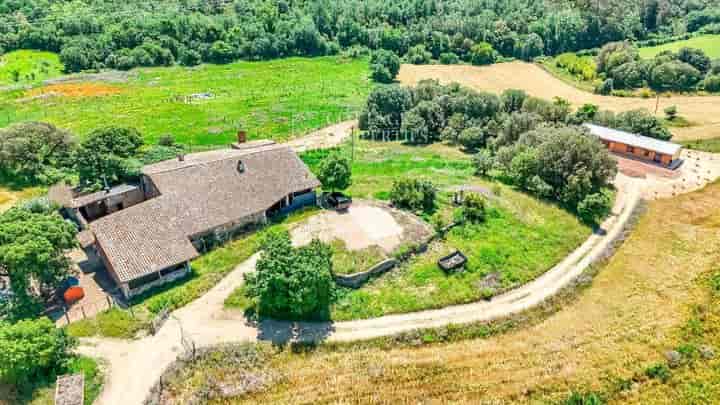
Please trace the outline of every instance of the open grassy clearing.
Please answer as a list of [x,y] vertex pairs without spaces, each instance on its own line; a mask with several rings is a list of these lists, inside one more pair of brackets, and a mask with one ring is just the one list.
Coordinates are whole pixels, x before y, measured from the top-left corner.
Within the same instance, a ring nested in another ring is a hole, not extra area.
[[[720,185],[716,183],[701,191],[671,199],[653,201],[629,238],[595,277],[592,283],[556,313],[533,320],[530,312],[527,327],[489,338],[425,345],[422,338],[410,345],[396,343],[382,349],[373,345],[321,346],[315,351],[294,354],[288,350],[275,353],[264,372],[276,377],[268,387],[235,399],[230,403],[297,403],[300,397],[304,403],[406,403],[431,402],[476,403],[556,403],[564,400],[573,392],[597,392],[610,403],[710,404],[717,399],[720,358],[702,359],[695,353],[691,364],[670,370],[667,382],[646,376],[646,369],[664,363],[664,352],[684,346],[687,353],[703,345],[720,346],[719,311],[720,271],[718,267],[720,238],[720,213],[717,209]],[[218,372],[228,365],[219,362],[192,369],[193,379],[182,379],[167,388],[173,397],[184,397],[215,378],[227,384],[238,383],[231,374]]]
[[10,208],[19,202],[35,197],[41,194],[42,192],[41,188],[33,187],[17,190],[0,186],[0,213]]
[[689,149],[705,151],[715,153],[720,153],[720,138],[714,138],[712,139],[702,139],[690,141],[686,141],[682,142],[683,146]]
[[[437,79],[444,84],[455,82],[478,90],[499,93],[508,88],[522,89],[534,96],[549,99],[557,96],[569,100],[575,108],[587,103],[596,104],[601,108],[618,112],[643,108],[654,113],[657,99],[651,98],[603,96],[582,90],[554,76],[539,65],[521,62],[510,62],[481,67],[461,65],[403,65],[398,78],[403,84],[412,85],[423,79]],[[676,106],[679,114],[696,125],[685,128],[671,128],[675,141],[715,138],[720,137],[720,96],[692,96],[674,95],[670,97],[662,97],[659,102],[658,114],[662,115],[665,107]]]
[[[431,180],[440,190],[438,210],[450,220],[454,208],[450,202],[452,193],[448,191],[448,187],[465,184],[480,185],[498,194],[490,200],[490,208],[486,223],[476,225],[464,225],[453,229],[444,240],[433,243],[428,252],[415,257],[401,267],[381,276],[359,290],[339,289],[339,298],[332,308],[332,320],[342,320],[374,317],[388,314],[409,312],[475,301],[527,282],[549,269],[579,245],[590,234],[590,229],[579,222],[572,214],[501,185],[489,183],[474,176],[469,156],[456,149],[441,145],[423,147],[407,146],[396,143],[356,141],[353,168],[353,183],[348,192],[354,197],[387,199],[394,180],[405,177]],[[469,263],[465,272],[447,276],[437,265],[437,259],[458,248],[468,256]],[[356,252],[351,260],[341,249],[335,263],[341,273],[364,270],[358,263],[368,266],[381,259],[365,252]],[[242,288],[226,302],[227,306],[245,309],[249,301],[241,298]],[[315,151],[302,156],[312,169],[328,151]],[[351,151],[347,145],[341,152],[350,155]],[[354,261],[356,265],[348,269],[348,261]]]
[[703,50],[709,58],[720,58],[720,35],[709,35],[701,35],[686,40],[676,41],[661,45],[650,47],[643,47],[639,49],[640,55],[643,58],[652,58],[658,54],[665,51],[671,51],[676,52],[683,47],[688,47],[697,48]]
[[263,62],[240,62],[224,65],[203,65],[192,68],[172,67],[138,69],[131,71],[124,82],[67,82],[25,90],[0,92],[0,127],[17,121],[33,120],[46,121],[71,130],[81,136],[96,128],[110,124],[136,127],[151,144],[167,133],[173,135],[178,142],[195,145],[222,145],[234,140],[238,127],[247,130],[250,139],[263,138],[282,140],[352,117],[365,101],[372,85],[367,77],[367,60],[336,57],[292,58]]
[[18,85],[29,85],[39,83],[46,79],[61,76],[63,71],[63,67],[56,53],[32,50],[21,50],[10,52],[0,56],[0,87]]

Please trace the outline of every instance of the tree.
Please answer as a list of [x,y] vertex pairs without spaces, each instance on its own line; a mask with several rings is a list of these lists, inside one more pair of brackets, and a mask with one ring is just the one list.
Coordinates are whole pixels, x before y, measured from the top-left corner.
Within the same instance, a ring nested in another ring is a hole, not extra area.
[[517,89],[507,89],[501,94],[501,98],[502,108],[504,112],[510,113],[520,111],[526,98],[528,97],[527,93],[523,90]]
[[384,131],[394,131],[399,130],[402,122],[402,114],[407,111],[413,106],[412,93],[408,88],[392,85],[394,86],[380,86],[373,89],[369,96],[364,110],[359,119],[359,127],[372,133]]
[[382,83],[391,83],[395,78],[399,72],[400,68],[400,59],[394,52],[380,49],[373,54],[370,61],[371,67],[371,73],[373,80]]
[[449,65],[454,64],[458,64],[460,60],[457,54],[450,52],[447,53],[444,53],[440,54],[439,59],[439,63]]
[[216,63],[227,63],[231,61],[235,58],[235,51],[232,46],[223,41],[217,41],[212,44],[209,50],[209,61]]
[[688,64],[692,66],[703,74],[707,73],[710,69],[711,65],[711,59],[705,54],[703,50],[695,48],[685,47],[681,47],[677,55],[679,60]]
[[494,159],[491,153],[488,149],[483,149],[476,153],[473,157],[473,162],[475,169],[475,174],[477,175],[484,176],[488,174],[493,167],[495,163]]
[[676,118],[677,118],[678,111],[677,106],[673,105],[669,106],[664,109],[664,112],[668,121],[672,121]]
[[689,90],[695,87],[701,79],[701,73],[694,67],[686,63],[678,61],[670,61],[656,66],[651,70],[649,82],[652,88],[658,91],[677,90]]
[[427,51],[424,45],[416,45],[418,46],[411,47],[405,57],[408,62],[412,64],[421,65],[430,63],[432,57],[431,53]]
[[10,286],[13,293],[9,308],[5,308],[8,316],[19,318],[36,315],[41,307],[42,298],[51,294],[72,272],[71,264],[65,253],[76,246],[76,230],[73,224],[64,220],[61,216],[54,212],[35,212],[20,208],[13,208],[0,215],[0,274],[10,279]]
[[470,50],[470,60],[473,65],[486,65],[494,63],[497,59],[497,52],[493,49],[492,45],[486,42],[482,42],[474,45]]
[[111,185],[139,175],[140,164],[137,158],[139,148],[144,144],[142,138],[138,131],[132,128],[116,127],[112,126],[95,130],[89,134],[87,139],[82,142],[75,155],[75,163],[79,176],[81,186],[87,190],[96,190],[101,188],[106,184]]
[[704,80],[702,83],[703,89],[708,92],[720,92],[720,75],[708,75]]
[[70,355],[71,350],[76,344],[75,340],[65,334],[64,329],[58,328],[47,318],[43,317],[35,320],[24,320],[13,324],[6,322],[0,321],[0,381],[26,389],[34,383],[45,381],[54,373],[61,371]]
[[524,41],[521,41],[517,44],[520,44],[519,57],[526,61],[530,61],[535,58],[543,55],[545,46],[542,38],[538,34],[534,33],[530,33],[525,39]]
[[583,200],[579,202],[577,208],[578,216],[585,222],[589,224],[598,224],[610,214],[612,208],[613,196],[611,191],[607,189],[602,189],[600,192],[587,195]]
[[661,121],[646,110],[639,109],[624,112],[616,115],[610,111],[600,111],[596,113],[592,121],[596,124],[625,131],[666,141],[671,139],[672,135],[668,129],[664,127]]
[[73,135],[50,124],[38,122],[27,122],[15,124],[0,130],[0,170],[11,176],[34,182],[46,179],[48,170],[65,168],[70,164],[69,160],[71,152],[75,146],[75,141]]
[[262,253],[256,265],[256,271],[245,276],[248,297],[255,299],[259,315],[291,320],[314,319],[327,319],[334,281],[332,274],[332,249],[318,240],[313,240],[308,246],[293,248],[289,233],[284,231],[269,233],[262,242]]
[[436,187],[430,181],[417,179],[402,179],[393,182],[392,188],[390,194],[390,199],[393,205],[399,208],[405,209],[417,212],[432,212],[435,208],[435,202],[437,191]]
[[351,166],[349,160],[338,153],[332,153],[320,163],[318,170],[318,177],[324,189],[334,191],[343,190],[347,188],[351,185]]
[[465,148],[469,150],[474,150],[483,146],[484,146],[487,140],[487,135],[484,129],[476,126],[472,126],[465,129],[461,131],[458,138],[458,142]]

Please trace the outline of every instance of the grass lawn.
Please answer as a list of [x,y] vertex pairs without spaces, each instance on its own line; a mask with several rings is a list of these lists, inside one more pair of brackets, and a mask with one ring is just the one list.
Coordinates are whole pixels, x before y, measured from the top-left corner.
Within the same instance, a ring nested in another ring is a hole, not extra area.
[[[471,184],[483,186],[497,194],[491,203],[492,208],[485,224],[458,227],[452,230],[445,241],[435,243],[429,251],[412,259],[406,264],[377,278],[361,289],[339,289],[339,299],[332,307],[332,320],[342,320],[375,317],[386,314],[408,312],[474,301],[504,289],[522,284],[545,272],[580,244],[590,233],[590,229],[582,224],[572,214],[501,185],[487,182],[474,176],[471,158],[457,149],[438,144],[424,147],[408,146],[394,142],[390,143],[355,141],[353,182],[348,191],[353,197],[386,199],[394,181],[404,177],[429,179],[440,189],[438,211],[449,216],[453,209],[447,188],[454,185]],[[448,276],[437,267],[436,260],[454,249],[460,249],[470,258],[466,272]],[[329,151],[313,151],[301,156],[313,170]],[[245,309],[249,301],[243,298],[241,288],[226,302],[226,306]],[[341,248],[335,263],[341,272],[347,271],[348,256]],[[347,144],[340,152],[350,156],[354,155]],[[496,281],[487,285],[482,279],[488,275]],[[355,252],[360,256],[368,256],[362,252]]]
[[709,139],[705,139],[686,141],[679,142],[685,147],[689,149],[709,152],[716,153],[720,153],[720,138],[713,138]]
[[164,134],[172,134],[178,142],[200,146],[224,145],[234,140],[238,128],[246,129],[251,139],[264,138],[283,140],[326,125],[353,117],[364,103],[373,85],[368,78],[367,60],[336,57],[316,58],[293,58],[260,62],[238,62],[225,65],[202,65],[190,68],[181,66],[136,69],[130,72],[125,82],[88,82],[55,84],[31,89],[0,92],[0,127],[12,122],[31,120],[48,121],[83,136],[93,129],[110,124],[136,127],[151,144]]
[[330,243],[333,253],[332,261],[335,274],[345,275],[367,270],[372,266],[388,258],[383,249],[375,245],[359,250],[351,250],[347,249],[344,242],[338,239]]
[[676,52],[683,47],[689,47],[702,49],[711,59],[720,58],[720,35],[702,35],[685,40],[677,41],[661,45],[650,47],[644,47],[639,49],[641,58],[652,58],[659,53],[668,50]]
[[32,50],[18,50],[0,56],[0,87],[4,86],[19,85],[37,84],[46,79],[60,76],[62,75],[63,67],[56,53]]
[[[537,64],[540,66],[558,79],[579,89],[588,92],[593,93],[597,83],[594,81],[585,80],[580,76],[572,73],[566,69],[557,65],[555,58],[551,57],[547,57],[542,59],[543,60]],[[592,59],[592,56],[583,56],[582,58]]]

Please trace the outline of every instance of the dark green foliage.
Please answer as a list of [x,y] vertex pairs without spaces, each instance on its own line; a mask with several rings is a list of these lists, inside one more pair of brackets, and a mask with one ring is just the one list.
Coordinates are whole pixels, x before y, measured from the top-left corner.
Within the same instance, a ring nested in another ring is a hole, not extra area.
[[418,46],[411,47],[405,57],[408,63],[419,65],[428,64],[431,62],[432,54],[426,50],[425,45],[416,45]]
[[[28,0],[0,2],[0,48],[6,51],[24,48],[58,51],[68,71],[109,67],[127,70],[135,66],[164,65],[176,61],[191,66],[202,62],[223,62],[237,58],[256,60],[281,57],[326,55],[354,47],[389,50],[403,57],[413,46],[422,45],[436,60],[443,53],[451,52],[472,63],[489,63],[491,54],[483,50],[484,57],[471,50],[476,43],[484,42],[504,56],[529,60],[543,54],[555,55],[565,52],[599,47],[608,42],[670,35],[670,30],[686,20],[689,32],[719,22],[718,10],[708,6],[713,2],[679,0],[661,9],[648,7],[656,2],[608,2],[597,11],[592,5],[570,2],[537,2],[510,0],[477,3],[469,0],[450,0],[441,3],[406,1],[315,0],[296,2],[268,0],[182,1],[152,1],[130,0],[119,2],[88,0],[56,7],[54,1]],[[379,76],[390,76],[383,69],[377,68]]]
[[459,57],[454,53],[450,52],[448,53],[444,53],[440,54],[439,58],[439,62],[442,64],[458,64],[460,61]]
[[687,47],[683,47],[678,51],[677,55],[679,60],[688,64],[692,66],[696,69],[701,73],[704,74],[708,72],[711,65],[711,61],[709,57],[700,49],[693,48]]
[[605,95],[609,95],[614,89],[614,80],[611,78],[605,80],[599,85],[595,88],[595,93]]
[[664,140],[669,140],[673,137],[668,129],[663,126],[662,122],[646,110],[631,110],[616,115],[610,111],[604,111],[595,115],[592,120],[596,124],[618,129],[637,134]]
[[71,263],[65,253],[76,246],[76,229],[73,224],[63,219],[59,214],[42,208],[30,210],[19,208],[14,208],[0,214],[0,276],[9,277],[12,297],[2,309],[6,316],[13,318],[22,318],[36,315],[39,311],[44,298],[49,297],[65,278],[72,274]]
[[608,189],[604,189],[597,193],[588,195],[578,204],[577,209],[578,216],[587,224],[597,224],[601,223],[603,219],[609,215],[612,209],[613,197],[612,193]]
[[669,61],[656,66],[651,70],[650,75],[649,83],[651,87],[659,91],[676,90],[690,90],[694,88],[702,78],[701,72],[691,65],[678,61]]
[[73,339],[67,336],[63,329],[56,328],[52,321],[47,318],[40,318],[35,320],[25,320],[12,324],[0,320],[0,381],[6,383],[14,385],[22,389],[28,389],[39,382],[45,381],[54,374],[63,370],[72,350],[76,343]]
[[18,178],[31,182],[37,182],[49,184],[58,180],[58,171],[69,167],[71,153],[75,146],[74,137],[68,132],[57,128],[50,124],[38,122],[27,122],[12,125],[0,130],[0,171],[12,178]]
[[415,179],[402,179],[394,182],[390,194],[390,199],[393,205],[399,208],[405,209],[416,212],[423,212],[427,213],[432,212],[435,208],[435,203],[437,191],[436,187],[430,181]]
[[445,118],[443,109],[439,104],[433,101],[422,101],[402,116],[403,122],[401,128],[401,132],[409,137],[413,142],[422,143],[430,143],[439,140],[440,132],[445,125]]
[[400,59],[393,51],[380,50],[373,53],[371,60],[371,75],[374,80],[381,83],[390,83],[394,80],[398,73],[400,68]]
[[141,165],[137,158],[138,150],[143,144],[142,138],[136,129],[117,127],[106,127],[91,132],[76,151],[75,163],[80,179],[80,185],[87,190],[97,190],[106,185],[112,185],[137,176]]
[[599,394],[592,392],[573,392],[564,402],[563,400],[563,405],[603,405],[607,403]]
[[343,190],[347,188],[351,185],[351,166],[349,160],[338,153],[333,153],[327,157],[319,164],[317,172],[318,178],[322,184],[323,189],[333,191]]
[[473,164],[475,168],[475,173],[478,175],[484,176],[488,174],[492,168],[494,164],[494,160],[491,152],[487,149],[483,149],[476,153],[473,157]]
[[533,97],[528,97],[523,104],[523,111],[536,114],[542,117],[545,121],[561,123],[565,121],[570,112],[570,106],[568,101],[557,97],[553,102],[539,98]]
[[593,121],[599,111],[599,106],[592,104],[584,104],[573,113],[568,119],[569,123],[579,125],[584,123]]
[[704,80],[702,83],[702,86],[705,91],[712,92],[720,92],[720,75],[708,75]]
[[521,110],[524,103],[528,96],[524,90],[516,89],[506,89],[501,95],[502,110],[508,113],[516,112]]
[[493,49],[492,45],[486,42],[482,42],[473,46],[470,50],[470,62],[474,65],[486,65],[494,63],[497,59],[497,52]]
[[368,131],[372,133],[379,133],[385,131],[395,131],[399,130],[402,122],[402,114],[412,108],[413,103],[411,90],[405,87],[395,86],[383,86],[374,88],[367,100],[366,107],[359,119],[359,123],[360,129]]
[[677,118],[678,111],[677,106],[673,105],[672,106],[666,107],[664,110],[665,115],[667,120],[671,121]]
[[479,148],[485,145],[488,137],[486,131],[481,127],[473,126],[465,129],[460,132],[458,139],[458,143],[464,147],[465,149],[472,150]]
[[645,375],[649,378],[662,380],[662,382],[666,382],[670,379],[671,375],[670,370],[667,365],[663,364],[657,364],[647,368],[645,371]]
[[461,213],[462,220],[472,223],[479,223],[484,221],[486,216],[486,206],[484,197],[476,193],[469,193],[464,196],[462,204]]
[[292,246],[289,233],[285,230],[278,232],[269,232],[262,243],[262,254],[256,265],[256,271],[245,276],[247,296],[256,301],[259,315],[282,319],[298,320],[305,319],[327,319],[334,281],[332,274],[332,248],[315,239],[307,246],[296,248]]
[[501,127],[497,137],[491,140],[490,143],[494,149],[496,149],[502,146],[513,144],[517,141],[521,134],[536,128],[543,120],[541,116],[535,113],[531,113],[519,111],[504,116],[501,122]]

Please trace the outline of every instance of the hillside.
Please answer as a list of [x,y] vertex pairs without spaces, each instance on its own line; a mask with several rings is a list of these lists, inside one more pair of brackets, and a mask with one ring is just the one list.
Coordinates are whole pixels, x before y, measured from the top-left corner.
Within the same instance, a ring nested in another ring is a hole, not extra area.
[[640,55],[644,58],[652,58],[656,55],[662,52],[667,51],[677,52],[681,47],[690,47],[700,49],[704,51],[709,58],[720,58],[720,35],[701,35],[687,40],[677,41],[661,45],[650,47],[644,47],[640,48]]

